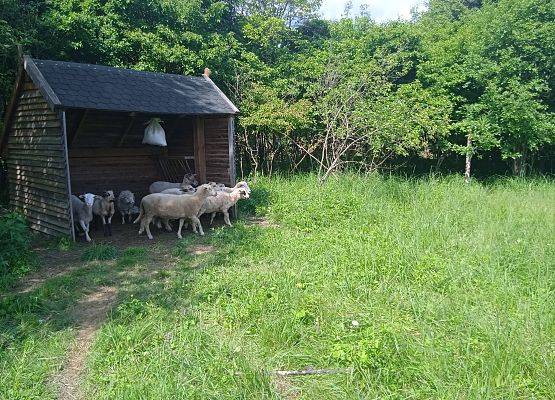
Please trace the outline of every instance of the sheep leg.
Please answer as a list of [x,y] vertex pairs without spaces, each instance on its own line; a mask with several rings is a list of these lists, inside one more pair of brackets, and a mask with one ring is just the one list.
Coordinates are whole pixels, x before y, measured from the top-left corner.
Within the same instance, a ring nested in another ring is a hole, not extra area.
[[223,210],[222,213],[223,211],[224,218],[224,222],[229,226],[231,226],[231,223],[229,218],[229,214],[228,210]]
[[177,237],[180,239],[182,239],[181,230],[182,232],[182,227],[184,223],[185,219],[181,218],[180,220],[179,218],[179,226],[177,234]]
[[101,217],[103,225],[103,232],[104,236],[108,236],[106,222],[105,216],[103,214]]
[[193,216],[192,218],[191,216],[192,223],[194,227],[195,225],[198,227],[200,235],[203,236],[204,236],[204,232],[200,221],[197,216]]
[[156,218],[156,225],[158,229],[161,229],[162,227],[161,219],[160,218]]
[[213,221],[216,215],[216,212],[212,212],[214,213],[211,213],[210,225],[214,224],[213,223]]
[[114,215],[114,213],[110,213],[108,216],[107,227],[109,237],[110,236],[112,236],[112,232],[111,225],[112,218]]
[[121,212],[122,220],[122,224],[125,224],[125,213],[123,212]]
[[87,226],[83,220],[80,220],[79,223],[85,234],[86,240],[88,242],[92,241],[88,233],[89,230]]
[[144,232],[145,228],[144,224],[144,220],[141,219],[140,223],[140,227],[138,233],[140,235]]
[[150,230],[150,223],[152,219],[151,217],[146,217],[144,223],[145,221],[145,227],[148,238],[151,240],[153,239],[153,237]]
[[169,219],[164,219],[164,223],[166,231],[171,232],[172,230],[172,228],[169,222]]

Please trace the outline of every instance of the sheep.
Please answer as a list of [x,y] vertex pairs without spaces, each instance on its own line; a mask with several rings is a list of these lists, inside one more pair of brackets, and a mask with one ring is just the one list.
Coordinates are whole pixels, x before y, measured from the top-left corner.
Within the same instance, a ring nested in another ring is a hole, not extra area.
[[132,212],[131,212],[135,204],[135,199],[134,195],[131,191],[127,190],[122,190],[117,198],[117,208],[121,214],[122,220],[122,224],[125,224],[125,216],[127,215],[129,220],[131,220],[131,216]]
[[[92,193],[87,193],[79,197],[71,194],[71,202],[73,218],[75,224],[79,224],[83,230],[85,234],[86,241],[89,242],[91,241],[89,234],[90,223],[93,218],[92,209],[94,203],[95,197]],[[80,198],[84,200],[84,202],[80,200]]]
[[212,181],[207,183],[212,186],[215,190],[219,190],[223,188],[225,188],[225,184],[214,182]]
[[251,190],[246,181],[240,181],[242,182],[238,182],[235,186],[230,188],[225,186],[216,188],[217,191],[221,191],[229,193],[233,192],[234,190],[239,188],[243,188],[246,190],[247,194],[251,194]]
[[148,195],[143,198],[140,204],[140,213],[134,223],[140,222],[139,236],[145,229],[149,239],[153,239],[150,229],[150,223],[154,217],[158,217],[166,221],[169,219],[179,219],[179,228],[177,233],[178,239],[182,238],[181,231],[185,219],[190,219],[194,227],[198,227],[200,235],[205,235],[197,215],[206,198],[216,195],[216,192],[212,189],[210,185],[205,184],[198,187],[196,192],[191,195],[183,195],[179,196],[168,194],[157,193]]
[[[172,188],[163,190],[161,193],[165,194],[180,195],[187,194],[191,194],[195,193],[196,189],[191,185],[187,185],[180,188]],[[156,225],[158,229],[162,229],[162,221],[158,218],[154,218],[153,221]],[[172,228],[167,219],[163,221],[166,230],[171,232]]]
[[180,195],[185,194],[191,194],[195,192],[197,190],[191,185],[187,185],[179,188],[173,188],[165,189],[159,193],[168,194]]
[[[221,191],[217,192],[217,195],[213,197],[208,197],[204,202],[197,216],[199,217],[206,213],[211,213],[210,225],[212,224],[217,212],[222,212],[224,216],[224,220],[227,225],[231,227],[231,223],[229,219],[229,214],[228,210],[236,204],[241,199],[249,199],[249,192],[243,187],[239,188],[235,188],[232,192]],[[192,230],[195,230],[194,225]]]
[[100,196],[95,196],[95,201],[94,201],[92,210],[93,214],[101,217],[103,225],[104,236],[112,236],[111,225],[111,220],[115,212],[114,203],[115,199],[114,194],[112,190],[107,190],[102,197]]
[[180,188],[185,187],[189,185],[193,186],[197,186],[198,182],[195,174],[186,174],[183,179],[181,183],[161,181],[157,181],[151,184],[149,188],[149,193],[160,193],[164,190],[174,188]]

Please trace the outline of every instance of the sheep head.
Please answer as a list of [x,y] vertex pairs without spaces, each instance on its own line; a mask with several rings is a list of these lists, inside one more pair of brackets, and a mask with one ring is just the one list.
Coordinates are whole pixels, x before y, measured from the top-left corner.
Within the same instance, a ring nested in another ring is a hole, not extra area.
[[184,193],[193,193],[196,191],[195,187],[190,184],[183,184],[183,182],[180,186],[180,190]]
[[94,194],[90,193],[85,193],[85,194],[78,197],[81,199],[82,199],[87,207],[92,207],[96,196]]
[[240,188],[239,190],[240,198],[243,199],[248,199],[249,197],[249,192],[251,191],[244,188]]
[[130,205],[135,203],[135,200],[134,195],[131,191],[127,190],[125,190],[119,193],[118,200],[122,202],[123,203]]
[[189,185],[196,186],[194,187],[198,186],[198,182],[197,178],[195,174],[185,174],[182,182],[182,186]]
[[251,190],[246,181],[239,181],[235,186],[235,188],[241,188],[245,189],[250,195]]
[[197,186],[196,193],[198,193],[201,195],[212,196],[216,196],[217,194],[217,192],[208,184],[203,184],[198,187]]
[[113,190],[108,190],[104,192],[103,197],[106,200],[110,202],[112,202],[116,199],[115,198]]

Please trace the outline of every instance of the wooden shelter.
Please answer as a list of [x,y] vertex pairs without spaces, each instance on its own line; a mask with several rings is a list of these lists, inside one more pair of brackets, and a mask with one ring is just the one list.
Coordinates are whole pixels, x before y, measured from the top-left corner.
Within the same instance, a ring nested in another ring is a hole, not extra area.
[[[145,72],[104,66],[34,59],[24,56],[12,100],[6,112],[4,133],[0,139],[0,152],[7,165],[10,204],[26,216],[32,229],[51,235],[73,234],[73,226],[70,194],[101,193],[106,190],[120,191],[127,189],[135,192],[138,198],[146,194],[151,183],[158,180],[180,182],[185,172],[196,172],[201,182],[216,181],[232,185],[235,181],[234,136],[234,115],[239,111],[212,81],[206,72],[200,77]],[[142,144],[145,125],[153,117],[159,117],[166,134],[167,148]]]

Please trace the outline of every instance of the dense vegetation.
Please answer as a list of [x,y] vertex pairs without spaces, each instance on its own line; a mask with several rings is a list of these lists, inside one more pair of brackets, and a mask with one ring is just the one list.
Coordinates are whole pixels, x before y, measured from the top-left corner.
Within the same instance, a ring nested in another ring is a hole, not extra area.
[[12,283],[15,279],[28,272],[35,264],[30,248],[31,244],[31,234],[23,216],[14,212],[7,212],[0,207],[0,289]]
[[[553,239],[555,191],[551,182],[537,179],[508,179],[462,185],[459,177],[406,179],[343,175],[318,185],[314,176],[261,179],[244,209],[257,212],[262,222],[237,221],[233,228],[218,228],[201,238],[191,235],[164,248],[163,233],[147,248],[118,249],[117,259],[81,264],[81,252],[90,245],[78,245],[73,267],[25,293],[9,293],[0,300],[0,398],[56,398],[52,378],[63,363],[77,326],[71,311],[80,297],[100,286],[117,287],[119,300],[101,328],[87,359],[85,398],[245,399],[278,398],[321,399],[393,398],[494,399],[552,398],[555,389],[553,284],[555,251]],[[301,369],[308,366],[351,371],[330,375],[276,379],[271,371]],[[84,258],[106,260],[114,248],[97,247]],[[214,249],[203,254],[191,254],[190,247],[199,243]],[[159,256],[170,251],[172,261],[161,264]]]
[[451,167],[463,171],[464,159],[481,158],[481,173],[499,172],[508,166],[517,174],[525,174],[533,167],[542,170],[553,169],[554,122],[555,4],[553,0],[430,0],[428,10],[414,15],[413,20],[376,24],[369,15],[351,15],[347,9],[344,19],[332,22],[317,18],[319,0],[47,0],[0,0],[0,93],[6,105],[17,69],[17,43],[35,57],[94,63],[176,73],[199,74],[206,65],[212,69],[214,78],[242,110],[238,132],[241,171],[271,172],[277,169],[317,168],[322,178],[344,167],[367,170],[397,165]]

